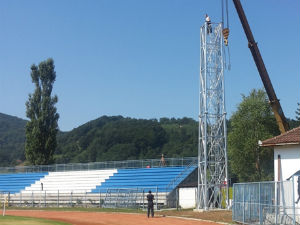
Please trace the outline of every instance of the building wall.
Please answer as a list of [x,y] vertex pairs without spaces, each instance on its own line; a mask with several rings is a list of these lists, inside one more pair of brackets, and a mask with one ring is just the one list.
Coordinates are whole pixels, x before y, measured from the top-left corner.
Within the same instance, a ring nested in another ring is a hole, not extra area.
[[[300,170],[300,145],[289,145],[285,146],[282,146],[274,147],[274,172],[275,178],[274,176],[275,181],[278,181],[278,155],[282,156],[281,157],[281,176],[280,181],[284,181],[291,177],[294,173]],[[298,186],[298,182],[297,184],[298,177],[294,177],[294,195],[295,201],[298,199],[299,195],[297,192]],[[297,213],[300,213],[300,201],[297,203],[299,204],[295,204]]]
[[179,188],[179,206],[184,209],[190,208],[194,208],[196,207],[197,189],[196,187],[185,187],[183,188]]
[[282,181],[287,179],[288,178],[300,169],[300,145],[288,145],[286,146],[278,146],[274,147],[274,177],[275,181],[278,181],[278,155],[282,156],[281,157],[281,179]]

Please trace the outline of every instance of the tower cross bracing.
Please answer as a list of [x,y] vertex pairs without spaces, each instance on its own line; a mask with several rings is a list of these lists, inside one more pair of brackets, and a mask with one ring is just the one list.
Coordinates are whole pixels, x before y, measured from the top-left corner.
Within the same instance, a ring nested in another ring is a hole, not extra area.
[[225,98],[224,79],[223,45],[222,28],[222,23],[205,23],[200,30],[200,79],[199,102],[199,129],[198,152],[198,189],[197,208],[207,210],[210,208],[219,208],[226,207],[228,202],[227,173],[227,152],[226,123]]

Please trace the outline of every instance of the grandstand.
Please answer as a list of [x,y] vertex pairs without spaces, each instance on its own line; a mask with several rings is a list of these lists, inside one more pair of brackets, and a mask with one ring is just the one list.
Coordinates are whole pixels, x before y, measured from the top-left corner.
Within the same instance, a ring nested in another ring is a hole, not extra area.
[[[156,202],[156,207],[170,205],[170,199],[179,184],[185,180],[196,168],[196,158],[186,158],[182,159],[166,159],[168,166],[160,167],[156,160],[137,160],[113,162],[87,165],[81,164],[75,164],[57,165],[45,167],[36,167],[20,168],[0,168],[4,173],[0,173],[0,192],[8,197],[10,205],[19,206],[77,206],[116,207],[144,207],[145,203],[145,196],[150,189],[155,194]],[[69,168],[68,171],[53,171],[55,168]],[[138,167],[142,164],[148,167]],[[9,174],[5,171],[13,171]],[[81,168],[88,168],[88,170],[80,169]],[[106,168],[97,169],[103,167],[104,164]],[[44,171],[46,167],[49,171]],[[19,173],[20,170],[26,172]],[[42,172],[32,172],[42,170]],[[2,200],[4,196],[0,197]]]

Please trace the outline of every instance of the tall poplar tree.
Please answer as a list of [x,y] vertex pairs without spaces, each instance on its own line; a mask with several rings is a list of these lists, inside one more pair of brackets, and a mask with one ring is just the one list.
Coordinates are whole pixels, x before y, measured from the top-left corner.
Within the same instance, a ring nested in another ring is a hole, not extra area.
[[33,64],[31,67],[31,77],[36,89],[33,94],[29,94],[29,98],[26,104],[26,115],[30,120],[26,126],[26,132],[25,155],[27,160],[34,165],[45,165],[53,162],[53,155],[57,145],[56,137],[58,130],[58,123],[59,115],[55,106],[58,101],[57,95],[51,97],[54,82],[56,78],[55,68],[53,59],[50,58],[42,62],[37,66]]

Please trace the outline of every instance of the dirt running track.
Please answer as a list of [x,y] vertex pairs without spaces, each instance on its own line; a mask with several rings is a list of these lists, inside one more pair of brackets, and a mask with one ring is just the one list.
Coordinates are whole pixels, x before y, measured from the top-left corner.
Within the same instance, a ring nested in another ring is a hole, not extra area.
[[64,211],[66,212],[58,211],[40,211],[32,210],[34,211],[26,210],[6,210],[6,215],[24,216],[42,218],[49,219],[66,222],[75,225],[149,225],[211,225],[217,225],[218,223],[202,221],[189,220],[177,218],[163,217],[159,216],[152,218],[147,218],[145,214],[137,214],[115,213],[91,212],[84,212]]

